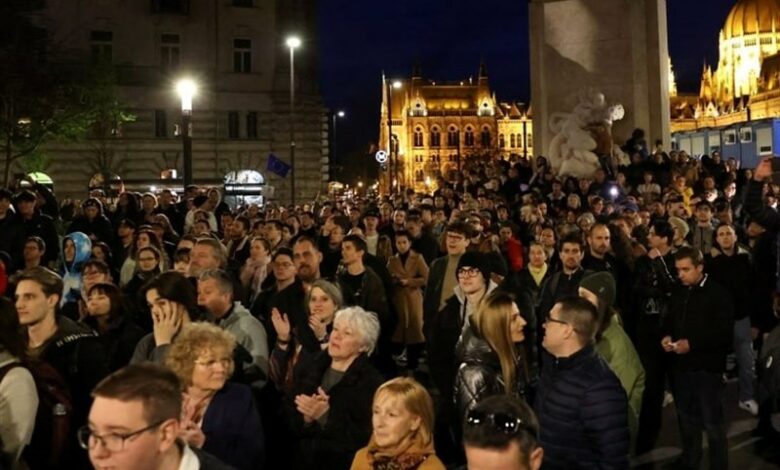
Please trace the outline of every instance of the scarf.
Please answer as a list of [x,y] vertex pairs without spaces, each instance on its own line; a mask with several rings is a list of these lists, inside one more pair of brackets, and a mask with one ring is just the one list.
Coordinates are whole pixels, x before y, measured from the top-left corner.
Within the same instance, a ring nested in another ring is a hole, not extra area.
[[381,449],[377,446],[373,436],[372,436],[368,445],[367,456],[369,467],[375,470],[415,470],[430,456],[435,454],[432,440],[425,446],[420,446],[414,438],[408,438],[397,447],[389,450]]
[[534,280],[537,286],[539,286],[547,272],[548,268],[547,263],[544,263],[541,268],[536,268],[529,264],[528,266],[529,272]]

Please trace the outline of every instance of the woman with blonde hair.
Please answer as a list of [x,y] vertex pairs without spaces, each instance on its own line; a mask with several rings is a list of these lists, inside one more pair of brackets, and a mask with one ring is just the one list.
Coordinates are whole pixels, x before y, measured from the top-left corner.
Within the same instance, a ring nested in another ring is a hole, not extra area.
[[444,465],[435,454],[432,432],[434,423],[433,402],[427,390],[414,380],[406,377],[400,377],[386,382],[378,388],[373,398],[372,417],[373,432],[367,447],[358,451],[352,464],[351,470],[375,470],[390,469],[407,470],[411,469],[424,470],[444,470]]
[[182,384],[183,401],[181,438],[191,446],[201,448],[229,465],[242,470],[256,469],[263,464],[263,437],[260,419],[251,390],[248,385],[227,382],[235,368],[233,358],[236,340],[230,333],[215,325],[203,322],[195,322],[184,327],[171,346],[164,362],[179,378]]
[[493,395],[504,394],[518,397],[531,402],[531,386],[535,381],[527,360],[525,349],[520,343],[525,339],[524,327],[528,324],[521,314],[513,298],[510,294],[497,290],[484,299],[477,310],[469,318],[469,322],[464,330],[457,352],[460,364],[456,377],[456,403],[459,414],[457,422],[462,422],[469,410],[485,397]]

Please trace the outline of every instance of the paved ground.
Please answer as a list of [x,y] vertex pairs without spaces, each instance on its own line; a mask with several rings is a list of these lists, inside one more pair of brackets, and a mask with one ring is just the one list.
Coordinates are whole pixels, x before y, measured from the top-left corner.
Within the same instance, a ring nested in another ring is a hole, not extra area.
[[[757,424],[757,419],[737,407],[737,390],[736,383],[728,383],[725,401],[727,421],[730,423],[728,431],[729,443],[729,468],[737,470],[761,470],[780,469],[780,445],[769,443],[764,439],[751,435]],[[664,409],[663,426],[660,438],[655,450],[636,459],[632,463],[632,468],[646,470],[667,468],[669,463],[678,457],[681,451],[679,447],[679,436],[674,405],[670,404]],[[705,456],[701,469],[709,468],[705,449]]]

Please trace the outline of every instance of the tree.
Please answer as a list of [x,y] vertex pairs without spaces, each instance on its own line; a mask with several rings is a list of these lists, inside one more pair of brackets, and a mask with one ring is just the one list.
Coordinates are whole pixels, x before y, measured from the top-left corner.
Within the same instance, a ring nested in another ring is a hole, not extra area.
[[1,0],[0,5],[0,75],[0,160],[3,164],[2,185],[8,185],[14,163],[25,157],[40,158],[42,144],[55,140],[75,141],[90,136],[104,135],[112,123],[120,123],[131,118],[124,114],[116,98],[115,81],[109,65],[99,64],[93,67],[78,66],[56,63],[51,59],[57,56],[56,49],[51,43],[49,33],[35,22],[46,3],[39,0]]

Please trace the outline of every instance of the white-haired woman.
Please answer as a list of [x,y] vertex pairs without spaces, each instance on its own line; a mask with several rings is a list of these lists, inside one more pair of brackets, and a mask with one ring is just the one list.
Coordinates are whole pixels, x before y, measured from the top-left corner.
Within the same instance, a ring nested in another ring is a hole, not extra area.
[[307,360],[298,364],[295,370],[292,390],[288,410],[292,419],[294,430],[300,437],[299,446],[293,457],[295,468],[306,469],[325,468],[337,470],[349,468],[356,451],[363,447],[371,436],[372,402],[374,393],[384,380],[369,362],[368,357],[374,350],[379,336],[380,325],[376,315],[359,307],[350,307],[340,310],[336,313],[327,349]]

